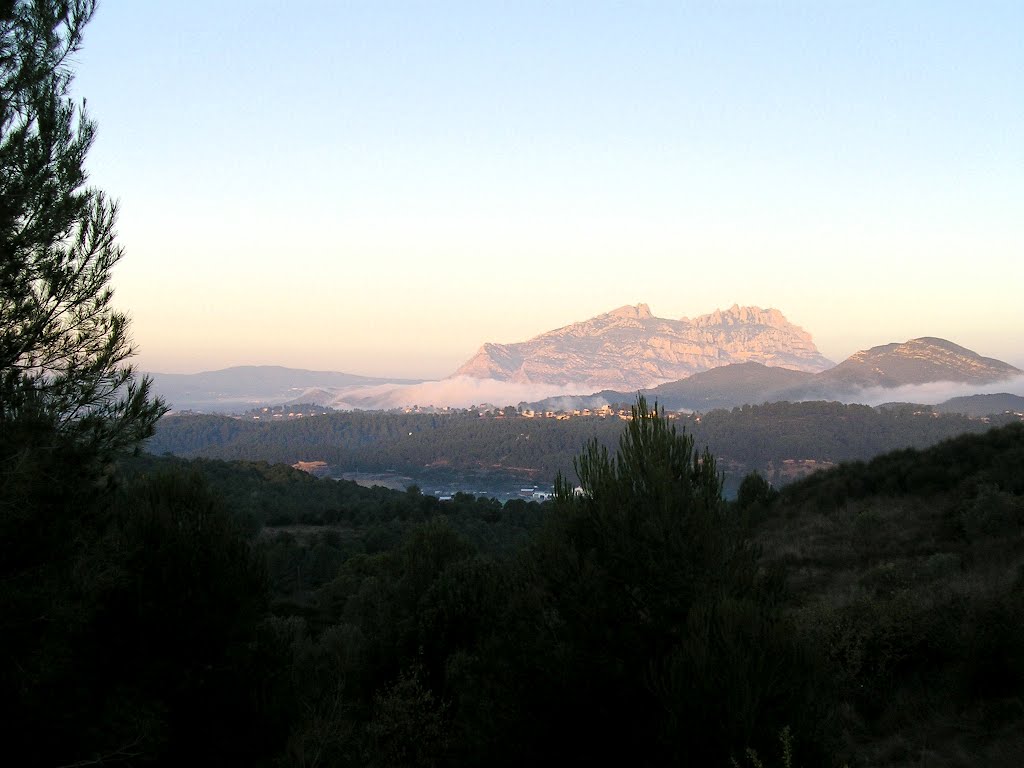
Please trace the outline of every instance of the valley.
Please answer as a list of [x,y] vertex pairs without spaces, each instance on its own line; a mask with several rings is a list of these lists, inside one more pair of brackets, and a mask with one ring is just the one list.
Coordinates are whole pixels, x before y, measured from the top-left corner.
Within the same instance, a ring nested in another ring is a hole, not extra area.
[[[396,487],[407,481],[436,496],[463,492],[506,500],[518,497],[520,488],[535,486],[540,492],[548,489],[559,473],[575,483],[574,458],[590,440],[614,450],[627,421],[609,406],[604,415],[550,411],[546,417],[531,409],[468,409],[441,413],[393,412],[333,412],[318,416],[270,421],[197,414],[167,415],[144,448],[154,454],[281,463],[323,462],[327,474],[340,478],[354,472],[381,476],[381,484]],[[1021,414],[1010,411],[977,417],[941,412],[929,406],[894,404],[881,407],[814,401],[799,403],[781,402],[696,413],[666,412],[673,425],[713,451],[725,476],[727,495],[734,495],[743,476],[754,470],[779,487],[819,469],[845,462],[866,460],[890,450],[926,447],[962,433],[979,433],[997,425],[1021,420]]]

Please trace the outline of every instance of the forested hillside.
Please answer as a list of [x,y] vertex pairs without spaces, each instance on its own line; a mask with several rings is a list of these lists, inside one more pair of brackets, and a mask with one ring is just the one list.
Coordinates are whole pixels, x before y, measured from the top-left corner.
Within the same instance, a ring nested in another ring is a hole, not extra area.
[[924,452],[901,451],[837,468],[786,487],[774,501],[770,491],[758,495],[756,483],[748,484],[750,507],[766,563],[787,573],[789,614],[808,645],[817,650],[832,687],[834,725],[846,734],[845,759],[852,765],[1015,765],[1024,762],[1024,482],[1024,425],[1016,424],[981,435],[970,435],[946,441]]
[[[7,748],[28,766],[102,758],[107,764],[174,764],[200,753],[221,765],[309,765],[313,754],[326,765],[562,765],[578,757],[592,763],[754,765],[748,747],[767,765],[1018,765],[1022,755],[1024,567],[1024,427],[1019,425],[841,466],[776,491],[755,474],[745,479],[736,502],[723,504],[715,460],[669,422],[641,412],[610,455],[594,442],[581,453],[582,497],[561,486],[556,502],[505,504],[459,495],[453,501],[317,478],[279,464],[143,456],[120,458],[109,489],[94,484],[49,486],[51,500],[75,498],[75,527],[7,526],[6,553],[50,552],[31,582],[8,579],[2,591],[9,680],[18,684],[3,714],[12,727]],[[62,534],[74,530],[74,548],[62,547]],[[6,566],[28,567],[24,553]],[[33,624],[36,613],[57,621]]]
[[[590,438],[610,448],[615,446],[625,423],[615,418],[577,417],[566,420],[480,415],[472,411],[441,415],[370,412],[333,413],[294,421],[265,423],[215,416],[187,414],[165,417],[145,447],[151,453],[289,463],[324,460],[337,472],[394,470],[418,476],[431,472],[501,471],[550,483],[558,472],[573,476],[573,459]],[[960,433],[985,431],[992,424],[956,414],[935,415],[930,411],[910,407],[881,409],[824,402],[782,403],[712,411],[702,416],[681,415],[676,422],[702,444],[710,445],[723,465],[736,479],[755,468],[780,485],[789,479],[779,469],[787,459],[837,463],[865,459],[890,450],[909,447],[924,447]]]

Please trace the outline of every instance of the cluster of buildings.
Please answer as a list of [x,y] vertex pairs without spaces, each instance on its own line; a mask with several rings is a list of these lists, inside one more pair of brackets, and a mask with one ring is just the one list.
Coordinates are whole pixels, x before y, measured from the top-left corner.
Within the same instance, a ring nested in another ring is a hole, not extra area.
[[548,410],[538,411],[528,408],[519,409],[518,415],[525,418],[553,418],[559,420],[565,420],[574,417],[586,417],[595,416],[603,418],[615,417],[625,420],[632,420],[632,410],[623,408],[615,409],[607,404],[596,409],[584,408],[561,411]]
[[249,411],[243,416],[258,421],[277,421],[292,420],[328,414],[332,410],[314,405],[300,405],[298,406],[271,406]]
[[[598,408],[582,408],[570,410],[546,410],[542,411],[525,408],[519,410],[518,415],[525,418],[550,418],[558,420],[565,420],[577,417],[617,418],[628,421],[633,419],[632,408],[614,407],[607,404]],[[665,411],[664,415],[670,419],[675,419],[681,416],[690,416],[691,414],[684,412],[677,412]],[[700,417],[695,417],[696,422],[700,421]]]

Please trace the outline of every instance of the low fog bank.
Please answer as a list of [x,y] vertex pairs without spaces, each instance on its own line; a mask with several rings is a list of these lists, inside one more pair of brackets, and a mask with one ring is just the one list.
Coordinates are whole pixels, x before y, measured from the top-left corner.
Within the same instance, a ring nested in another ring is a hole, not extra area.
[[[609,390],[594,393],[592,385],[555,385],[539,383],[520,383],[464,376],[401,386],[390,385],[347,389],[337,393],[333,401],[325,404],[341,410],[363,409],[368,410],[421,406],[464,408],[474,405],[488,404],[498,407],[515,406],[522,402],[539,403],[546,409],[566,411],[581,408],[598,408],[612,403]],[[785,392],[769,394],[768,400],[831,400],[875,406],[896,401],[936,405],[956,397],[984,394],[1008,393],[1024,397],[1024,374],[1013,378],[989,384],[974,384],[949,381],[889,388],[870,387],[852,391],[819,392],[802,396],[787,396]],[[615,402],[632,401],[637,393],[616,393]],[[680,404],[676,409],[689,411],[698,406]]]
[[[294,387],[275,392],[265,391],[257,383],[251,392],[211,392],[195,387],[177,392],[160,392],[176,410],[190,409],[211,412],[237,412],[260,406],[312,403],[340,410],[382,410],[411,407],[465,408],[484,404],[501,408],[527,402],[549,410],[562,411],[584,408],[596,409],[606,405],[634,401],[636,394],[607,389],[596,391],[592,384],[561,385],[513,382],[464,376],[457,376],[440,380],[415,383],[363,383],[344,386]],[[1024,373],[1012,378],[988,384],[976,384],[948,381],[888,388],[834,389],[763,391],[760,397],[751,398],[751,393],[709,391],[682,397],[665,396],[664,405],[673,410],[710,410],[769,401],[787,400],[792,402],[826,400],[875,406],[887,403],[902,402],[937,405],[953,398],[973,395],[1006,393],[1024,397]],[[655,393],[648,391],[648,398],[659,399]]]
[[839,396],[835,398],[846,403],[856,403],[874,406],[894,402],[904,402],[937,405],[953,398],[975,395],[1005,393],[1024,396],[1024,374],[1012,378],[988,384],[976,384],[960,382],[934,382],[917,385],[907,385],[893,388],[873,387],[865,388],[852,395]]
[[554,396],[571,396],[580,394],[580,388],[569,385],[556,385],[540,383],[520,383],[464,376],[458,376],[437,381],[387,388],[378,387],[348,391],[329,405],[339,409],[381,409],[418,406],[463,408],[484,403],[500,407],[515,406],[524,401],[531,402]]

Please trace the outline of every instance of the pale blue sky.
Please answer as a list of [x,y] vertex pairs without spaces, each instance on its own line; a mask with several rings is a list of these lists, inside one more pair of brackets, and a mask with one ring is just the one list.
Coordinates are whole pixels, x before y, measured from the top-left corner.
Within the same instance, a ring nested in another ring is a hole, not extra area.
[[1024,365],[1024,45],[1024,4],[1017,2],[544,2],[150,2],[103,0],[77,59],[77,87],[101,129],[89,161],[93,182],[121,200],[120,238],[127,252],[114,277],[118,303],[133,315],[140,364],[148,370],[189,372],[246,363],[269,363],[379,375],[444,376],[486,341],[512,342],[626,304],[645,302],[661,317],[694,316],[736,303],[775,307],[812,333],[822,353],[838,361],[859,348],[926,335],[942,336],[986,354]]

